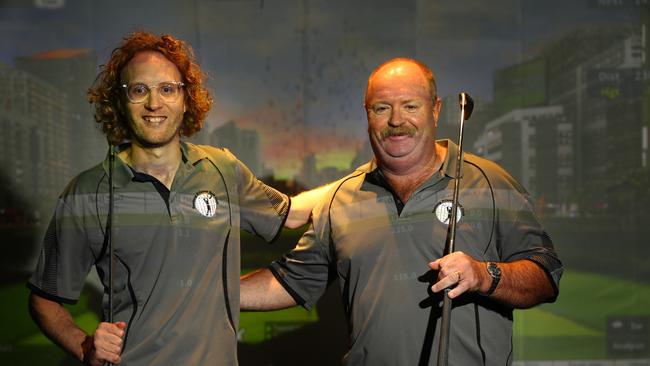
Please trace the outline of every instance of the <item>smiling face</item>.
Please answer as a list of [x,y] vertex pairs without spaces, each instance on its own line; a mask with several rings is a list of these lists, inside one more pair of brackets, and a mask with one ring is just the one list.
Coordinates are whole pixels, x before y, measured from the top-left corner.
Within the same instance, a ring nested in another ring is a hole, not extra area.
[[[179,132],[183,122],[183,117],[186,110],[185,93],[182,89],[178,98],[172,101],[162,99],[158,87],[153,87],[143,102],[139,103],[134,103],[124,96],[123,101],[124,109],[131,129],[133,142],[147,148],[161,147],[180,139]],[[129,85],[138,83],[150,86],[156,86],[164,82],[182,82],[182,77],[177,67],[160,53],[153,51],[145,51],[136,54],[123,69],[121,75],[122,82]]]
[[408,170],[427,164],[435,158],[435,131],[441,103],[438,97],[433,102],[429,83],[419,66],[411,62],[403,61],[395,61],[382,66],[369,80],[366,96],[366,108],[368,120],[368,132],[375,156],[380,164],[392,170]]

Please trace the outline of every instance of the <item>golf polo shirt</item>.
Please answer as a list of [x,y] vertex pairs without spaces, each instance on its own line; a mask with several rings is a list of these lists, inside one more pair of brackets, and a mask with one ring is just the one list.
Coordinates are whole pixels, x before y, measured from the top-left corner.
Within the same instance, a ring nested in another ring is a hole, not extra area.
[[[280,260],[272,263],[270,269],[297,302],[310,309],[323,293],[330,279],[338,278],[346,314],[350,326],[351,346],[343,361],[350,365],[399,365],[436,364],[442,296],[429,291],[437,275],[427,264],[443,255],[453,193],[453,186],[458,148],[451,141],[437,141],[449,147],[443,166],[418,188],[407,202],[401,204],[385,182],[375,162],[368,163],[340,181],[314,210],[313,223],[294,249]],[[504,171],[494,163],[469,154],[464,154],[456,242],[456,249],[482,261],[506,262],[527,258],[543,267],[556,290],[563,269],[549,237],[535,218],[528,194]],[[452,302],[449,365],[506,365],[512,362],[512,309],[475,293],[466,293]]]
[[[237,365],[236,337],[239,315],[240,228],[270,241],[278,234],[288,213],[289,205],[288,197],[261,183],[245,166],[226,150],[182,142],[182,160],[170,190],[164,195],[158,191],[167,189],[152,177],[135,172],[119,158],[115,159],[114,183],[115,201],[113,242],[115,258],[114,279],[114,321],[125,321],[127,325],[121,365]],[[71,182],[59,199],[55,213],[46,234],[37,268],[28,285],[36,294],[65,303],[76,303],[90,267],[95,264],[104,288],[104,319],[108,319],[108,255],[105,240],[108,206],[108,158],[104,163],[82,173]]]

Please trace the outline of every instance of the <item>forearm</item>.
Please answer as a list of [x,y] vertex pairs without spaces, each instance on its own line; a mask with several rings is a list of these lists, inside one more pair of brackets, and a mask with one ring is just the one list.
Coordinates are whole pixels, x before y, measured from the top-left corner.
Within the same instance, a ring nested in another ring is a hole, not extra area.
[[[490,298],[516,308],[528,308],[549,300],[555,296],[555,292],[549,278],[544,270],[537,264],[529,260],[519,260],[514,262],[504,263],[498,263],[502,273],[500,281],[496,289]],[[490,288],[491,278],[488,274],[482,284],[480,291],[485,292]]]
[[240,306],[241,310],[256,311],[275,310],[287,308],[297,305],[293,298],[276,279],[269,269],[261,269],[240,277]]
[[30,313],[33,319],[45,335],[56,344],[82,362],[92,349],[92,337],[88,335],[75,324],[70,314],[62,305],[39,296],[32,293],[29,300]]
[[325,194],[331,187],[332,183],[307,191],[301,193],[295,196],[291,197],[291,204],[289,213],[286,221],[285,222],[285,227],[290,228],[297,228],[307,223],[311,215],[311,212],[316,203],[320,201]]

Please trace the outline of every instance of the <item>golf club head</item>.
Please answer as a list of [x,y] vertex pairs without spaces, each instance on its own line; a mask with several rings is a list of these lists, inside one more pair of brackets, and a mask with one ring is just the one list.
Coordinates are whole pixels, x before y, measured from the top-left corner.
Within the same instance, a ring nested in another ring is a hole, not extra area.
[[459,95],[459,104],[460,108],[465,111],[464,112],[463,119],[467,121],[470,117],[474,107],[474,103],[471,97],[467,93],[463,92],[462,91]]

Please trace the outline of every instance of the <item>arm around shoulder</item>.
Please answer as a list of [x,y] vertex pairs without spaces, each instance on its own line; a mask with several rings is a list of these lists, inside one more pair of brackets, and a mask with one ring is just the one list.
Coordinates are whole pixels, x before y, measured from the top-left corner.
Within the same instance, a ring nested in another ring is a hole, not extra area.
[[287,219],[285,222],[285,227],[292,229],[294,229],[306,224],[310,219],[312,210],[316,205],[334,185],[337,182],[334,182],[317,188],[302,192],[295,196],[291,197],[291,204]]

